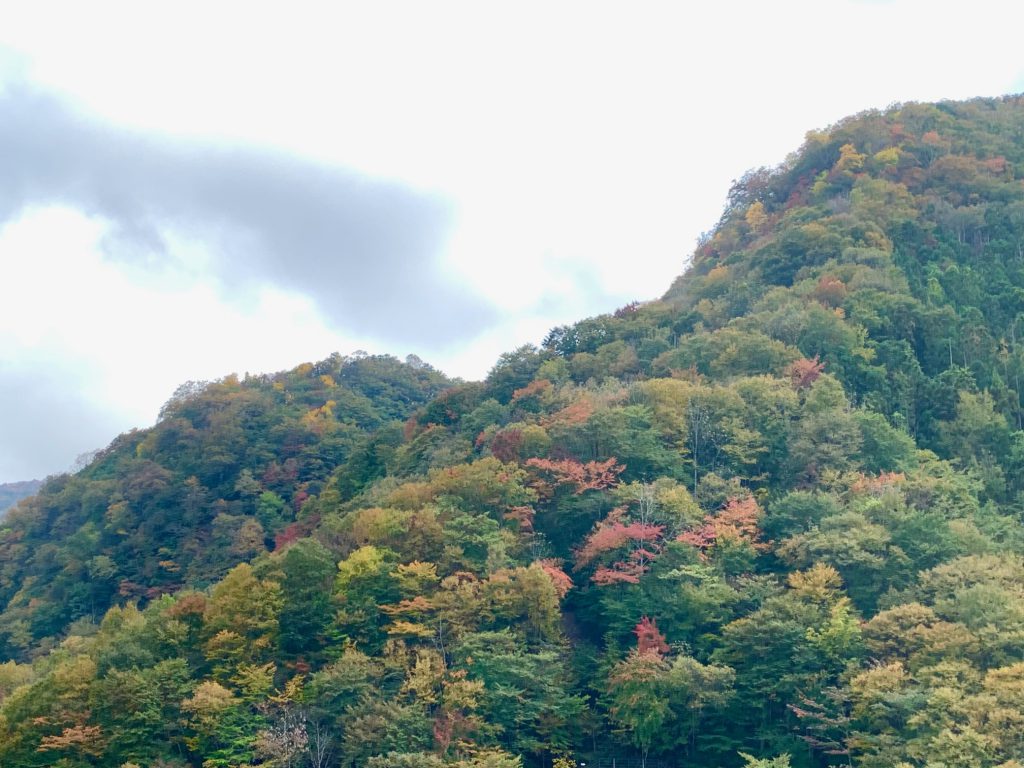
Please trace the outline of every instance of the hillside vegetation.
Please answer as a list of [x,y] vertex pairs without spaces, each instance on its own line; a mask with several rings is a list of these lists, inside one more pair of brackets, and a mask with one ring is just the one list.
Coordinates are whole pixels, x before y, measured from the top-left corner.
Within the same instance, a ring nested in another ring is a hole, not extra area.
[[484,382],[450,382],[429,368],[383,358],[331,359],[275,376],[184,388],[166,407],[157,427],[123,436],[78,475],[53,479],[0,524],[0,764],[16,766],[368,766],[372,768],[514,768],[633,757],[677,766],[1011,768],[1024,764],[1024,467],[1021,388],[1024,285],[1024,151],[1024,99],[905,106],[859,115],[816,133],[779,168],[753,171],[735,184],[720,223],[698,246],[690,266],[663,298],[551,331],[541,348],[526,346],[502,356]]

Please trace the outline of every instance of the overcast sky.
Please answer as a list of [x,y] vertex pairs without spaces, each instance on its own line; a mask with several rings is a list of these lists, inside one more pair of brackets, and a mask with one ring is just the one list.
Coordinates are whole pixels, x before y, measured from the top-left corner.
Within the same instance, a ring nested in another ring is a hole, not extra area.
[[9,3],[0,12],[0,483],[63,471],[84,451],[103,446],[122,430],[151,424],[160,406],[181,381],[276,370],[352,350],[419,356],[452,375],[478,379],[503,351],[541,339],[550,327],[660,295],[683,268],[697,236],[716,222],[731,181],[753,166],[776,164],[800,145],[804,133],[861,110],[905,102],[1024,91],[1024,58],[1002,35],[1019,28],[1024,15],[1009,3],[862,2],[748,3],[472,3],[279,4],[270,14],[249,3]]

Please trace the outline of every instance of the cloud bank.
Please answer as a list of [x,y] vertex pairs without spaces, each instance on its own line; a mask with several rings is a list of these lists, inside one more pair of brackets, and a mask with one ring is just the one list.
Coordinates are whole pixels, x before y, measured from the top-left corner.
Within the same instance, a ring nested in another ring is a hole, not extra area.
[[307,294],[337,328],[390,344],[427,350],[474,336],[494,320],[494,309],[444,276],[440,256],[454,222],[454,208],[444,200],[403,186],[271,151],[150,138],[83,118],[53,96],[21,85],[0,94],[0,155],[3,159],[4,182],[0,187],[0,226],[13,220],[27,207],[58,204],[109,220],[112,230],[104,245],[108,257],[152,269],[168,257],[168,231],[212,245],[210,269],[229,294],[267,283]]

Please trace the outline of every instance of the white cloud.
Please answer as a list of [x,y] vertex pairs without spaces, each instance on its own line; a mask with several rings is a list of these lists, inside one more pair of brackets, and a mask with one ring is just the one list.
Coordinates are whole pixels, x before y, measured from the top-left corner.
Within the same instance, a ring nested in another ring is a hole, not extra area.
[[112,417],[107,439],[122,430],[151,423],[159,406],[184,379],[215,379],[231,372],[256,372],[286,369],[304,360],[320,359],[335,350],[349,352],[366,342],[344,337],[327,327],[308,298],[267,287],[253,293],[246,301],[226,301],[216,285],[193,269],[203,261],[200,245],[174,241],[172,253],[182,257],[164,265],[157,276],[130,264],[114,263],[102,257],[99,245],[108,224],[67,208],[34,209],[0,231],[0,267],[4,276],[4,299],[0,304],[0,365],[31,380],[33,373],[42,381],[53,364],[69,374],[63,380],[79,397],[102,406]]

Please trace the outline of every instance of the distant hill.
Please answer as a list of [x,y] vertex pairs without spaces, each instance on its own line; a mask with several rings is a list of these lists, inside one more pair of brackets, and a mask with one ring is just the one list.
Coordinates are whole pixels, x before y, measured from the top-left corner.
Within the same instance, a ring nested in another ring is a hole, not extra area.
[[0,600],[7,608],[0,618],[0,638],[21,614],[32,634],[55,635],[80,616],[94,616],[117,600],[149,598],[187,586],[207,585],[223,576],[232,566],[274,546],[275,539],[307,534],[316,521],[302,514],[306,500],[318,494],[336,467],[371,433],[390,426],[401,432],[402,421],[453,382],[432,368],[414,359],[411,365],[386,356],[333,357],[301,365],[290,372],[183,384],[163,408],[157,426],[121,435],[81,470],[47,479],[34,499],[8,512],[0,536]]
[[0,484],[0,515],[15,504],[21,499],[36,494],[44,481],[38,480],[13,482]]
[[733,768],[1020,767],[1024,748],[1024,99],[1016,97],[908,105],[853,116],[808,138],[780,167],[749,172],[734,185],[721,219],[664,297],[552,330],[542,344],[504,353],[482,382],[452,382],[416,361],[336,357],[279,374],[182,387],[153,428],[123,435],[77,474],[53,478],[0,522],[0,663],[0,740],[0,765],[224,767],[258,765],[376,768],[572,768],[583,763]]

